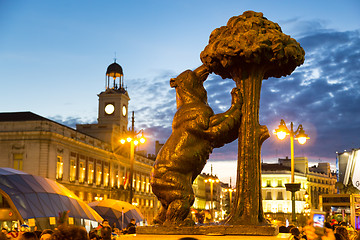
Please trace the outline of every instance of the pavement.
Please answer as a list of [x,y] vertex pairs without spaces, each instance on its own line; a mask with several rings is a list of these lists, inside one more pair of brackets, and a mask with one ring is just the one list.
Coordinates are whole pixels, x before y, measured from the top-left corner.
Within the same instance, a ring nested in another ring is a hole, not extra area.
[[291,234],[287,233],[280,233],[276,236],[259,236],[237,235],[149,235],[145,234],[125,235],[121,235],[121,236],[116,239],[118,240],[153,240],[163,239],[170,240],[277,240],[284,239],[282,240],[289,239],[289,238]]

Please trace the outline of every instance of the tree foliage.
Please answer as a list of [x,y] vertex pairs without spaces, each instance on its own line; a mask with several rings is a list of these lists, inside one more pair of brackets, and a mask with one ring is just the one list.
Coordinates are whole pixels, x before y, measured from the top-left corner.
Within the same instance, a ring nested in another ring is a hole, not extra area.
[[264,79],[271,77],[279,77],[289,75],[295,68],[303,63],[305,52],[297,41],[289,36],[283,33],[279,25],[266,19],[261,12],[246,11],[241,15],[230,18],[227,25],[216,29],[210,34],[209,43],[201,53],[200,58],[204,65],[211,71],[219,75],[223,78],[231,78],[231,69],[240,67],[244,69],[255,65],[259,70],[264,72]]

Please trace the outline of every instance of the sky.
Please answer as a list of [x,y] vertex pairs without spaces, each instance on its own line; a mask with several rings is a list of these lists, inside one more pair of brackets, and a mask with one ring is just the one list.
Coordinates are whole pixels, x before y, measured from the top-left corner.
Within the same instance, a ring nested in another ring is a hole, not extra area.
[[[171,123],[176,110],[175,90],[170,88],[169,80],[187,69],[194,69],[201,65],[200,54],[207,44],[212,30],[225,25],[230,17],[239,15],[248,10],[262,12],[268,20],[278,23],[284,33],[296,39],[305,51],[305,62],[288,77],[265,79],[262,84],[260,107],[260,124],[267,125],[270,132],[277,127],[283,118],[288,125],[293,121],[295,129],[300,123],[311,139],[304,145],[295,144],[295,157],[307,157],[312,165],[321,162],[330,162],[334,169],[337,152],[360,147],[360,0],[341,1],[333,0],[302,1],[295,4],[291,1],[228,0],[136,1],[91,1],[0,0],[0,81],[1,85],[0,112],[29,111],[71,127],[78,123],[96,123],[98,111],[98,94],[105,90],[105,70],[115,59],[124,70],[124,81],[130,96],[129,111],[135,111],[135,129],[144,129],[148,142],[143,148],[150,153],[154,153],[154,141],[166,142],[171,133]],[[213,172],[226,182],[235,180],[237,156],[237,141],[218,149],[214,150],[203,172],[209,172],[212,165]],[[229,108],[231,100],[230,91],[235,85],[231,79],[223,79],[213,73],[205,82],[209,104],[216,113],[224,112]],[[290,143],[288,138],[280,142],[271,132],[271,137],[262,144],[262,162],[273,162],[290,155]]]

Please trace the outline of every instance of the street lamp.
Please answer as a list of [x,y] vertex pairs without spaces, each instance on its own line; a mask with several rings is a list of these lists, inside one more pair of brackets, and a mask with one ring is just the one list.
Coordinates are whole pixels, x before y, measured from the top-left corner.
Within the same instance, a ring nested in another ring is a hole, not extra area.
[[[129,179],[130,187],[130,192],[129,203],[132,204],[133,196],[133,170],[134,164],[135,146],[136,146],[140,143],[144,143],[146,140],[143,134],[143,130],[141,130],[137,132],[135,132],[134,127],[134,112],[132,112],[132,127],[131,131],[128,132],[129,135],[125,138],[123,138],[120,140],[121,144],[125,144],[126,142],[130,143],[130,175]],[[140,134],[141,132],[141,137],[139,138],[136,136]]]
[[206,184],[207,183],[210,183],[210,193],[211,201],[210,212],[212,221],[214,220],[213,207],[213,185],[214,183],[218,183],[220,182],[218,178],[216,177],[215,177],[211,174],[208,178],[204,180]]
[[232,197],[232,193],[237,191],[235,190],[237,189],[234,189],[230,187],[231,188],[225,189],[225,192],[229,192],[229,211],[231,211]]
[[295,183],[294,174],[294,139],[299,141],[298,142],[302,145],[306,143],[307,139],[311,139],[305,133],[305,132],[301,124],[300,124],[295,132],[293,129],[293,122],[291,122],[290,126],[290,130],[286,127],[286,123],[282,118],[281,120],[278,129],[274,130],[274,134],[276,134],[279,139],[282,140],[288,135],[290,135],[291,155],[291,183],[289,183],[285,184],[286,188],[286,190],[291,192],[292,208],[292,221],[294,222],[296,221],[295,208],[295,192],[299,190],[301,184],[299,183]]
[[307,191],[306,191],[304,195],[305,199],[304,212],[304,216],[310,216],[311,210],[311,209],[308,199],[309,199],[309,195]]

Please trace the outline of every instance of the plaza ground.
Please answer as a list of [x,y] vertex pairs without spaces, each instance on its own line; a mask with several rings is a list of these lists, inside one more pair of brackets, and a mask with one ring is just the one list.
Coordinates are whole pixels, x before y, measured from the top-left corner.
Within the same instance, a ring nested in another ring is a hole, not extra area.
[[131,240],[129,239],[140,240],[155,240],[159,239],[174,240],[182,240],[180,239],[189,240],[268,240],[285,239],[289,239],[290,235],[291,234],[285,233],[280,233],[276,236],[258,236],[236,235],[183,235],[153,235],[139,234],[128,236],[130,235],[123,235],[118,238],[118,239]]

